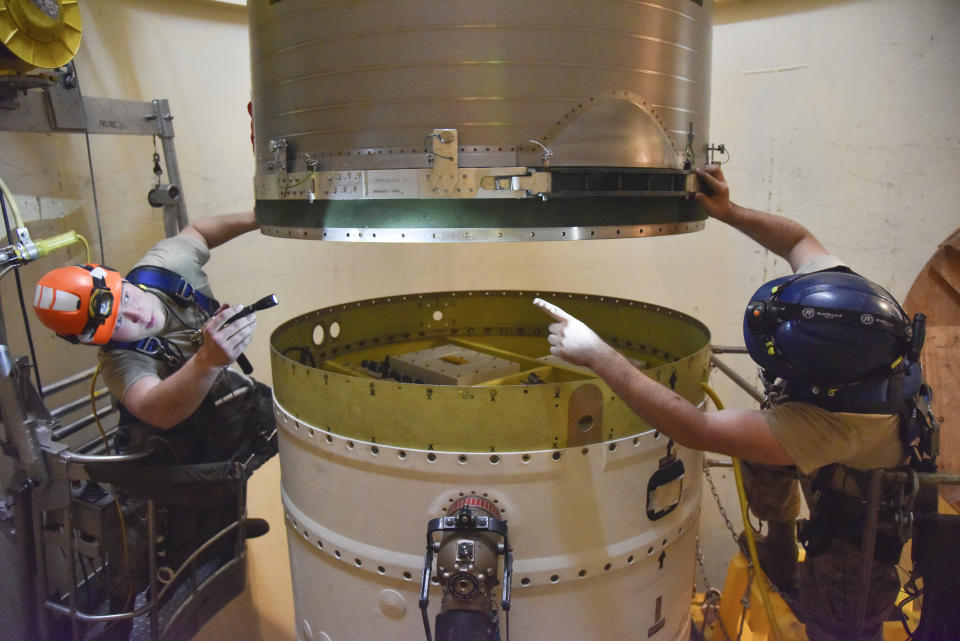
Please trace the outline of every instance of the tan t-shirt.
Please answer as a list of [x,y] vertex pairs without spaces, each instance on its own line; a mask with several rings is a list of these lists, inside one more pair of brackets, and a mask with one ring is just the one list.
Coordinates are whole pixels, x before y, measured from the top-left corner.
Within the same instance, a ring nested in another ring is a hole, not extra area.
[[[135,266],[149,265],[163,267],[177,273],[208,297],[213,297],[207,276],[201,268],[210,258],[209,247],[201,240],[189,235],[178,235],[158,242]],[[101,350],[98,354],[103,378],[112,395],[121,401],[129,388],[138,380],[147,376],[155,376],[163,380],[176,369],[162,360],[127,349]],[[196,332],[207,321],[207,316],[195,305],[183,307],[161,292],[149,289],[163,301],[167,312],[167,319],[161,334],[173,347],[181,352],[184,362],[199,348]]]
[[795,274],[806,274],[842,266],[849,267],[841,258],[831,255],[821,255],[812,259],[797,269]]
[[762,412],[775,437],[794,461],[802,473],[809,474],[818,468],[831,463],[839,463],[861,470],[884,467],[897,467],[906,460],[906,452],[899,435],[899,417],[895,415],[831,412],[805,402],[787,402]]

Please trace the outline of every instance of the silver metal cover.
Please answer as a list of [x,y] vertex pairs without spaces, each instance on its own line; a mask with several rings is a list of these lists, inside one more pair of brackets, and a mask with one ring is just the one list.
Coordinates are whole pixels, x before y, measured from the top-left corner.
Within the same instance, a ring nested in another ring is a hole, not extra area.
[[[408,229],[418,241],[530,240],[530,235],[512,233],[512,228],[620,229],[619,237],[641,235],[634,230],[663,222],[672,233],[693,230],[677,224],[704,220],[688,196],[694,190],[683,168],[704,163],[708,119],[712,0],[509,0],[428,2],[423,0],[286,0],[249,3],[256,149],[258,216],[266,234],[346,240],[398,240],[397,235],[347,232]],[[313,176],[320,172],[346,172],[381,190],[327,191]],[[453,142],[441,141],[438,131],[453,131]],[[438,229],[474,232],[466,236],[456,233],[431,234]],[[551,239],[569,239],[583,234],[548,234]],[[375,208],[361,202],[375,198],[381,201]],[[320,229],[328,233],[298,233],[304,229]],[[396,188],[395,204],[388,196]]]

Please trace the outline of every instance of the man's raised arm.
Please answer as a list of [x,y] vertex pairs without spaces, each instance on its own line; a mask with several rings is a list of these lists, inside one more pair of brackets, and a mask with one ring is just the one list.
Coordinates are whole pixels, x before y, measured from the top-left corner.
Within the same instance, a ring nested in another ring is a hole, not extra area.
[[828,254],[827,250],[805,227],[794,221],[784,217],[743,207],[729,200],[729,187],[719,166],[709,166],[696,171],[707,189],[707,193],[697,193],[694,198],[711,216],[732,226],[750,237],[764,247],[788,261],[791,267],[795,271],[816,257]]
[[197,220],[181,230],[181,234],[193,235],[204,241],[208,248],[212,249],[244,233],[257,229],[259,225],[256,220],[254,211],[240,213],[219,215]]

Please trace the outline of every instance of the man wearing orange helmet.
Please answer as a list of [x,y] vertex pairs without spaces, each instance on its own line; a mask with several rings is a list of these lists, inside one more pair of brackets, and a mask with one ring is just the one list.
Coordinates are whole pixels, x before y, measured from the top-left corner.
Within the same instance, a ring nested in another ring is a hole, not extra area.
[[215,301],[203,266],[209,259],[211,249],[258,227],[253,212],[208,217],[188,225],[178,235],[160,241],[146,253],[125,278],[114,270],[96,265],[69,266],[52,270],[37,282],[33,308],[42,322],[70,342],[102,346],[98,354],[102,376],[112,395],[119,401],[121,414],[117,445],[137,449],[160,439],[165,445],[159,452],[173,463],[192,464],[231,460],[243,461],[248,475],[277,452],[270,388],[229,368],[250,344],[257,321],[253,313],[228,322],[243,309],[239,306],[221,306]]
[[[203,265],[208,261],[211,249],[259,226],[252,212],[205,218],[187,226],[178,235],[157,242],[124,278],[112,269],[97,265],[68,266],[52,270],[37,282],[34,300],[35,313],[44,324],[69,342],[101,346],[98,355],[105,384],[121,405],[117,447],[135,450],[154,446],[149,463],[181,466],[232,461],[241,463],[247,476],[277,452],[271,389],[229,367],[249,345],[258,322],[252,313],[231,320],[242,310],[241,306],[221,306],[215,301]],[[167,563],[179,564],[204,541],[237,519],[236,479],[227,484],[191,489],[191,503],[161,501],[161,529]],[[119,471],[109,481],[121,488],[149,484],[163,496],[171,489],[165,471],[151,477],[141,470]],[[111,608],[118,612],[129,605],[128,579],[110,575]],[[145,586],[146,562],[144,555],[131,554],[127,569],[137,585],[134,594]],[[244,532],[247,538],[264,534],[270,528],[263,519],[247,519]],[[231,549],[213,546],[209,554],[230,553],[233,544],[224,539]],[[123,639],[132,625],[129,621],[114,631]]]
[[[102,346],[99,356],[104,379],[111,392],[133,416],[150,425],[167,430],[192,416],[223,375],[224,368],[234,362],[250,343],[257,322],[253,313],[229,325],[227,321],[241,310],[240,306],[221,306],[212,315],[194,302],[198,299],[214,300],[202,266],[209,258],[209,250],[258,226],[252,212],[206,218],[187,226],[177,236],[160,241],[134,267],[158,267],[181,276],[187,296],[178,297],[150,285],[136,285],[109,268],[93,265],[70,266],[53,270],[38,281],[33,306],[41,322],[69,341]],[[159,350],[151,355],[140,343],[152,337]]]

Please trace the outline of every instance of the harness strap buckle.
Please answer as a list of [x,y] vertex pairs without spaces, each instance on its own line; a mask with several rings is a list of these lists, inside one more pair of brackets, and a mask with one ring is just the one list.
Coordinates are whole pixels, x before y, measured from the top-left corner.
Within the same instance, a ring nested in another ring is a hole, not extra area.
[[149,356],[154,357],[162,351],[164,347],[159,337],[155,336],[150,336],[139,341],[134,345],[134,350],[138,352]]
[[195,289],[190,283],[183,279],[181,279],[174,294],[179,298],[187,302],[193,302],[196,300]]
[[144,354],[153,358],[162,358],[169,367],[177,368],[182,365],[182,361],[165,340],[158,336],[151,336],[141,340],[133,346],[134,351]]
[[[907,468],[908,479],[907,483],[899,486],[899,499],[896,512],[894,517],[898,527],[898,532],[901,542],[905,543],[911,537],[913,525],[913,511],[916,499],[919,492],[919,478],[916,471],[911,467]],[[909,483],[909,490],[906,488]]]

